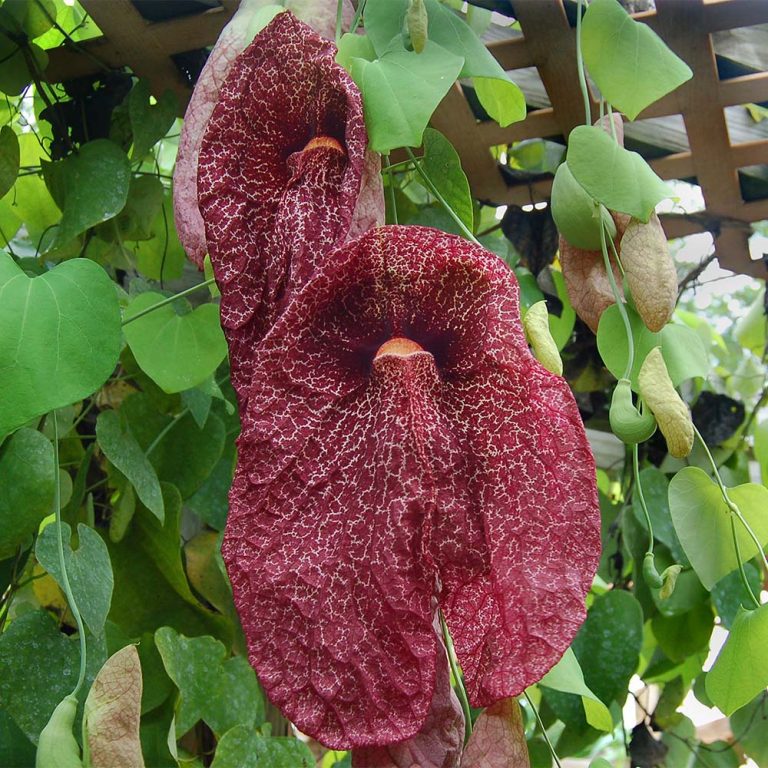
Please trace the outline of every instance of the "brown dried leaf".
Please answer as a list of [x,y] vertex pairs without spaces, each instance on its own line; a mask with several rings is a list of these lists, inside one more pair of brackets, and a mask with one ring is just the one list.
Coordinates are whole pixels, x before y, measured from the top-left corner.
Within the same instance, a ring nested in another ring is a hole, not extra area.
[[92,768],[144,768],[139,735],[139,726],[142,689],[142,678],[139,658],[136,646],[128,645],[109,658],[96,676],[85,704],[85,731],[87,738],[87,748]]
[[[605,268],[602,253],[598,251],[587,251],[573,247],[561,237],[559,243],[559,257],[567,291],[573,307],[579,317],[596,333],[600,317],[606,308],[615,303],[614,298]],[[630,220],[628,216],[611,212],[617,229],[617,236],[614,242],[619,253],[621,239]],[[617,284],[621,293],[622,276],[618,267],[614,262],[613,269]]]
[[666,325],[675,308],[677,296],[677,276],[674,263],[668,249],[667,239],[657,215],[653,213],[647,224],[633,218],[627,227],[621,242],[621,259],[628,285],[638,311],[645,324],[651,331],[658,332]]
[[475,723],[473,732],[466,746],[460,768],[530,768],[530,764],[524,730],[521,710],[516,698],[506,698],[483,710]]

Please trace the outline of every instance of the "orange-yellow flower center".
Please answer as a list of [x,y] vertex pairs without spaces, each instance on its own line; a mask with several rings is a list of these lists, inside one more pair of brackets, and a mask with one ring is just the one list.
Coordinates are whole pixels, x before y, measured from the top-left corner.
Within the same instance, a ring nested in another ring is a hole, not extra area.
[[306,145],[303,151],[309,151],[315,149],[325,148],[333,150],[342,154],[346,154],[344,149],[337,139],[329,136],[320,135],[312,138]]
[[375,358],[378,358],[383,355],[392,355],[401,357],[405,357],[411,354],[424,351],[424,349],[417,343],[407,338],[401,337],[394,337],[380,346],[376,353]]

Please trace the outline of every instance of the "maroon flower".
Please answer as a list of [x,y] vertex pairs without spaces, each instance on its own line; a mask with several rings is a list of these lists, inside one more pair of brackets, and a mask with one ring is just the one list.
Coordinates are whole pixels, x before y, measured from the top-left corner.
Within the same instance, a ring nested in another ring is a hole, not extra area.
[[199,208],[205,222],[208,250],[222,294],[221,318],[229,342],[232,380],[244,406],[254,347],[296,291],[309,279],[331,249],[346,239],[360,194],[367,142],[359,92],[345,71],[334,62],[335,47],[286,11],[274,18],[231,67],[219,94],[219,101],[208,122],[198,161]]
[[438,641],[435,688],[430,707],[425,720],[419,731],[411,738],[385,746],[363,747],[352,751],[352,768],[448,768],[456,768],[459,764],[463,750],[465,730],[465,719],[457,697],[452,688],[447,652],[442,640],[439,620],[435,617],[434,626]]
[[[446,616],[473,706],[484,706],[519,693],[557,663],[584,619],[584,598],[598,563],[600,521],[593,460],[573,397],[565,381],[545,370],[530,354],[520,326],[517,281],[499,258],[460,238],[422,227],[380,227],[311,264],[316,274],[294,297],[260,345],[250,348],[252,374],[223,550],[253,664],[269,696],[304,731],[334,749],[387,744],[412,737],[424,724],[434,693],[439,645],[433,626],[435,597]],[[242,275],[233,267],[223,268],[225,294]],[[241,264],[251,279],[259,278],[256,264]],[[307,274],[294,263],[294,274]]]

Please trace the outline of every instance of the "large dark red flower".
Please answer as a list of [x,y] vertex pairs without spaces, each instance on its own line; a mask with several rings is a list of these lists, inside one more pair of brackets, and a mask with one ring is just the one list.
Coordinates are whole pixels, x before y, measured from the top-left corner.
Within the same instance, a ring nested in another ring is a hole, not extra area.
[[208,122],[198,160],[199,209],[205,222],[207,244],[217,281],[222,291],[221,319],[229,343],[232,380],[244,406],[253,349],[294,293],[309,279],[330,250],[345,240],[360,194],[367,141],[359,92],[345,71],[333,61],[337,49],[288,12],[278,14],[234,62],[220,90],[218,102]]
[[[253,664],[268,695],[305,732],[334,749],[386,744],[412,737],[425,721],[435,687],[438,642],[433,626],[435,597],[446,616],[473,705],[483,706],[521,692],[557,662],[584,619],[584,602],[599,556],[599,521],[594,464],[575,402],[565,380],[546,371],[530,354],[521,329],[516,278],[496,256],[463,239],[422,227],[379,227],[313,264],[316,274],[295,296],[260,344],[250,349],[252,374],[223,550]],[[242,277],[233,267],[224,291]]]

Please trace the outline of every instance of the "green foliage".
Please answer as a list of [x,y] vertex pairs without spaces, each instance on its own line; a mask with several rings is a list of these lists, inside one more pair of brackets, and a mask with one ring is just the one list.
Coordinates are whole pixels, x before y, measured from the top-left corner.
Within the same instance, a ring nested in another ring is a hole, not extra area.
[[[39,735],[56,706],[71,690],[77,675],[79,656],[77,640],[60,632],[54,620],[43,610],[34,610],[23,615],[11,623],[0,637],[0,697],[4,709],[32,742],[37,743]],[[103,645],[93,641],[89,646],[87,681],[91,681],[107,657]]]
[[126,478],[133,488],[141,502],[163,522],[164,518],[164,507],[161,487],[155,470],[128,427],[123,421],[120,414],[114,411],[102,411],[96,420],[96,436],[103,453]]
[[714,704],[728,716],[748,703],[768,686],[768,605],[764,605],[755,610],[742,611],[738,614],[726,642],[706,677],[706,690]]
[[[64,565],[76,604],[93,636],[101,636],[110,607],[113,587],[113,576],[109,557],[105,544],[93,529],[83,524],[78,525],[78,548],[73,551],[70,543],[71,533],[70,526],[66,523],[62,523],[61,528],[64,550]],[[64,589],[64,572],[61,567],[58,556],[58,524],[55,523],[46,527],[38,538],[35,550],[35,554],[39,563],[56,581]]]
[[640,155],[622,148],[601,128],[589,126],[579,126],[573,130],[569,138],[567,157],[568,166],[575,179],[588,194],[611,210],[626,213],[646,223],[656,204],[671,194],[671,190],[650,168]]
[[177,736],[182,736],[200,720],[204,720],[219,737],[234,727],[240,725],[250,728],[264,720],[264,700],[253,670],[243,656],[229,657],[224,644],[211,637],[186,638],[170,627],[163,627],[155,633],[155,641],[168,674],[179,690],[175,724]]
[[43,175],[53,198],[62,212],[62,217],[51,247],[63,245],[89,228],[115,217],[125,207],[130,183],[130,165],[127,157],[120,147],[104,138],[83,145],[79,153],[55,163],[43,163]]
[[312,768],[315,764],[315,759],[307,745],[295,739],[282,738],[278,737],[266,738],[243,725],[238,725],[227,732],[220,741],[212,768],[258,768],[267,764],[273,768]]
[[403,49],[398,43],[386,50],[374,61],[357,58],[352,59],[352,75],[363,95],[365,115],[369,130],[370,145],[374,150],[385,154],[400,146],[420,146],[427,122],[460,72],[463,60],[429,40],[421,54]]
[[692,70],[669,49],[663,41],[646,25],[632,19],[616,0],[593,0],[584,18],[582,42],[585,63],[604,97],[633,120],[646,107],[675,89],[692,77]]
[[[672,382],[675,386],[692,377],[706,377],[710,370],[708,355],[700,337],[689,327],[673,323],[668,324],[658,333],[651,332],[629,305],[626,310],[630,321],[634,342],[634,361],[630,378],[633,389],[637,391],[637,375],[646,356],[656,346],[660,346]],[[625,329],[617,306],[613,305],[604,311],[600,319],[597,337],[598,350],[606,367],[617,378],[622,377],[628,360],[629,350]]]
[[28,546],[42,519],[53,510],[55,479],[55,472],[53,451],[50,441],[37,431],[24,428],[13,434],[0,448],[0,549],[0,560],[12,557],[18,548]]
[[[685,552],[705,588],[710,589],[723,577],[738,567],[739,562],[733,542],[731,525],[734,515],[724,500],[720,490],[704,471],[696,467],[686,467],[676,474],[669,486],[669,506],[675,529]],[[764,512],[768,507],[768,488],[752,483],[728,489],[728,496],[751,526],[763,547],[768,543],[768,520]],[[749,560],[757,554],[757,546],[739,520],[733,520],[742,561]]]
[[47,411],[69,404],[90,394],[108,378],[117,361],[120,339],[119,314],[114,284],[97,264],[83,259],[70,260],[39,276],[29,278],[8,254],[0,253],[0,358],[5,362],[0,369],[0,387],[4,393],[0,405],[0,434],[4,434]]
[[424,133],[424,150],[422,167],[441,195],[463,222],[470,232],[473,228],[473,205],[468,181],[461,166],[461,161],[456,151],[447,139],[438,131],[428,127]]
[[168,89],[160,96],[155,104],[150,103],[151,90],[148,81],[140,80],[134,87],[129,95],[128,104],[129,117],[133,136],[133,147],[131,160],[143,159],[156,143],[166,135],[173,124],[178,111],[178,103],[175,93]]
[[197,386],[212,374],[227,354],[226,342],[220,326],[217,307],[209,302],[183,314],[176,313],[183,305],[178,301],[138,317],[143,312],[166,298],[160,294],[152,292],[138,294],[129,304],[125,313],[125,333],[126,339],[139,365],[166,393],[175,393]]
[[0,128],[0,197],[3,197],[11,188],[15,182],[18,176],[20,160],[20,153],[19,142],[15,132],[7,125]]
[[581,696],[587,722],[592,726],[600,730],[609,732],[613,730],[613,722],[610,712],[607,707],[591,690],[585,683],[581,668],[573,650],[569,648],[555,667],[550,670],[541,680],[539,685],[559,692],[574,694]]

